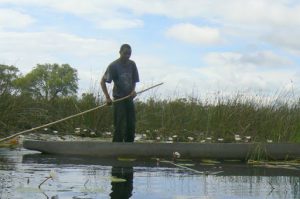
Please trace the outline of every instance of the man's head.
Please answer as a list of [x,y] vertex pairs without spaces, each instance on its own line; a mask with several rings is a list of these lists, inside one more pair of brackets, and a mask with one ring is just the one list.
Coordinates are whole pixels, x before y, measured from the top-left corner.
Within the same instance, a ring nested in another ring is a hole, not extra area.
[[129,59],[131,55],[131,48],[129,44],[123,44],[120,48],[119,54],[120,52],[120,58],[124,61],[130,60]]

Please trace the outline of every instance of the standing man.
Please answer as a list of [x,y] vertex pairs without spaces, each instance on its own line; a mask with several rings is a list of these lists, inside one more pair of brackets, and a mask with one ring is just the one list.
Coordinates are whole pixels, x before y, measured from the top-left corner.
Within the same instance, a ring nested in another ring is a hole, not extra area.
[[116,100],[126,96],[131,96],[125,99],[114,103],[113,107],[114,127],[113,142],[133,142],[135,135],[135,109],[133,99],[136,95],[135,88],[137,82],[139,82],[139,76],[137,68],[135,62],[129,59],[131,55],[131,47],[127,44],[123,44],[120,49],[119,53],[120,57],[109,65],[106,71],[101,80],[101,87],[105,95],[107,104],[110,105],[112,104],[112,99],[111,99],[106,86],[106,83],[110,83],[113,81],[114,84],[113,89],[113,99]]

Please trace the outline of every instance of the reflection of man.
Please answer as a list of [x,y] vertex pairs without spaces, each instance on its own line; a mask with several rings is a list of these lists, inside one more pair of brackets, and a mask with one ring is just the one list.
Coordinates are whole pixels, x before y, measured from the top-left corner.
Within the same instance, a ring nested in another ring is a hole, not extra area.
[[111,182],[112,187],[112,191],[110,194],[111,199],[128,199],[132,196],[133,184],[133,168],[131,167],[112,167],[111,175],[118,178],[126,180],[125,182]]
[[120,58],[111,63],[108,67],[106,71],[101,80],[101,87],[106,98],[107,103],[109,106],[112,102],[109,94],[107,90],[106,83],[110,83],[113,81],[114,85],[113,90],[113,97],[115,100],[131,95],[131,97],[113,104],[114,125],[114,129],[113,142],[133,142],[135,134],[135,110],[134,106],[133,99],[136,95],[135,88],[137,82],[139,82],[139,76],[137,68],[135,62],[129,59],[131,55],[131,47],[127,44],[123,44],[120,49]]

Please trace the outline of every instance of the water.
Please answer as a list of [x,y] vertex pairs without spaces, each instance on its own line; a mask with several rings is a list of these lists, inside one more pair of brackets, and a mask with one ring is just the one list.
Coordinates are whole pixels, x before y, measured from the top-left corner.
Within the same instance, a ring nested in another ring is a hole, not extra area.
[[[156,160],[140,161],[136,161],[124,160],[75,157],[69,157],[45,155],[23,149],[10,149],[0,148],[0,199],[39,199],[43,198],[60,199],[88,199],[105,198],[168,199],[220,199],[225,198],[236,199],[240,198],[253,199],[270,198],[274,199],[293,198],[300,198],[300,171],[298,167],[285,169],[255,167],[244,164],[237,163],[215,164],[205,164],[195,161],[194,162],[186,161],[182,168],[167,162],[157,162]],[[50,179],[38,187],[49,175],[55,173],[54,180]]]

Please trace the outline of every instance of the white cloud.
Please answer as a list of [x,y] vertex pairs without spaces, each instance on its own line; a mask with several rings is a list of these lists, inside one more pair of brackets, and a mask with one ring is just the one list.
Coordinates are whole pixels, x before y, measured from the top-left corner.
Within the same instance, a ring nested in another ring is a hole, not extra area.
[[259,69],[266,67],[270,69],[274,68],[285,68],[292,65],[293,63],[288,59],[284,57],[278,55],[271,51],[259,51],[255,52],[251,52],[242,54],[243,53],[234,53],[230,52],[218,53],[210,53],[206,55],[205,59],[209,64],[213,64],[222,65],[222,64],[239,66],[242,67],[246,66],[249,67],[255,67]]
[[30,33],[8,32],[0,32],[0,58],[0,64],[14,65],[19,68],[22,73],[25,74],[33,69],[36,64],[51,63],[56,63],[60,64],[67,63],[78,70],[78,75],[80,80],[79,84],[81,88],[81,92],[85,92],[93,83],[94,79],[97,79],[105,69],[108,63],[108,59],[116,55],[119,49],[119,45],[117,42],[110,40],[104,40],[89,38],[85,38],[70,34],[66,34],[55,32],[36,32]]
[[167,30],[166,35],[175,39],[189,43],[196,44],[215,44],[220,43],[221,40],[219,30],[214,28],[205,27],[201,27],[191,24],[188,23],[184,24],[178,24],[173,26]]
[[[116,0],[105,1],[93,0],[86,1],[78,0],[25,0],[21,1],[17,0],[1,0],[0,4],[3,3],[19,5],[31,5],[51,8],[60,12],[70,13],[91,21],[96,25],[102,28],[113,28],[118,27],[128,28],[141,27],[143,22],[136,17],[151,14],[165,16],[177,19],[190,19],[192,18],[199,19],[205,23],[211,24],[222,26],[222,30],[226,29],[228,33],[233,33],[238,34],[243,38],[242,34],[251,34],[256,38],[260,39],[264,36],[271,32],[274,36],[283,29],[289,30],[299,26],[300,22],[300,3],[293,0],[253,0],[249,1],[231,0],[158,0],[153,1],[145,0],[126,0],[128,1]],[[287,39],[293,31],[287,31]],[[274,40],[265,40],[271,42]]]
[[[290,63],[283,58],[280,57],[273,54],[270,56],[264,52],[259,53],[255,52],[255,53],[246,54],[234,53],[213,53],[206,55],[205,59],[207,66],[199,68],[198,72],[205,76],[208,81],[212,84],[215,85],[221,89],[231,90],[246,90],[244,89],[262,90],[267,92],[275,90],[281,88],[292,80],[297,72],[296,70],[291,70],[292,66],[290,68],[285,65],[280,68],[277,62],[286,63],[290,65]],[[265,64],[268,66],[277,66],[271,70],[261,70],[261,64]],[[261,54],[265,54],[268,56],[261,58]]]
[[279,30],[275,33],[270,33],[270,34],[265,36],[264,39],[269,42],[274,44],[279,47],[280,47],[298,55],[300,55],[300,41],[299,37],[300,33],[300,26],[293,28],[293,30],[287,29]]
[[182,97],[191,92],[191,85],[194,85],[199,80],[199,76],[191,70],[188,70],[184,67],[177,66],[170,63],[162,57],[158,56],[144,55],[135,55],[134,59],[136,62],[139,71],[140,77],[141,82],[137,85],[137,89],[140,90],[147,87],[157,83],[164,82],[163,86],[159,87],[159,88],[146,93],[148,94],[143,94],[143,96],[157,96],[166,98],[167,97],[175,98],[176,97]]
[[7,28],[24,28],[34,23],[35,20],[30,16],[26,14],[24,14],[15,10],[7,9],[0,9],[0,29]]
[[106,29],[127,29],[131,28],[142,27],[143,26],[143,22],[142,20],[134,19],[129,19],[113,18],[114,19],[103,20],[98,22],[98,24],[101,28]]
[[[28,56],[32,56],[30,61],[37,64],[39,60],[34,59],[35,56],[42,55],[48,55],[45,57],[61,57],[62,55],[69,56],[73,56],[78,59],[82,58],[83,59],[89,57],[105,55],[112,53],[112,49],[118,49],[118,46],[116,42],[107,40],[102,40],[90,38],[85,38],[74,35],[55,32],[36,32],[30,33],[8,32],[2,32],[0,35],[0,51],[5,52],[8,57],[14,57],[16,60],[19,59],[29,60]],[[5,59],[7,56],[1,58]]]
[[210,20],[222,20],[227,23],[236,22],[242,23],[267,24],[287,25],[298,24],[300,21],[300,3],[293,0],[254,0],[250,1],[232,0],[157,0],[153,1],[145,0],[129,0],[125,1],[121,0],[113,0],[107,1],[91,0],[87,1],[77,0],[45,0],[41,1],[37,0],[25,0],[21,1],[17,0],[1,0],[0,3],[7,3],[19,5],[34,5],[50,7],[65,12],[67,12],[79,15],[92,15],[105,16],[104,14],[120,13],[126,9],[134,13],[142,15],[146,14],[163,15],[174,18],[184,18],[199,17]]

